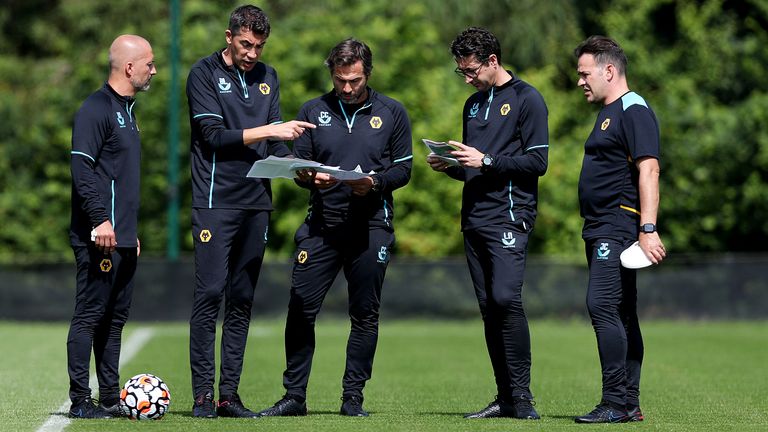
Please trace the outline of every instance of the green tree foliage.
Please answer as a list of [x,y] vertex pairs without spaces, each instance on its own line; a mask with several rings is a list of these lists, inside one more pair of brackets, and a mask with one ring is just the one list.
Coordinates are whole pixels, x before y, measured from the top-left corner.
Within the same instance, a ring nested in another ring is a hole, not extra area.
[[[401,101],[409,111],[414,135],[414,168],[411,184],[395,193],[398,253],[402,256],[436,257],[463,253],[458,219],[462,184],[430,170],[424,162],[425,150],[420,138],[459,139],[461,134],[460,110],[472,89],[451,73],[455,65],[447,48],[456,33],[469,26],[484,26],[500,36],[504,64],[540,90],[548,104],[551,143],[549,171],[541,181],[539,219],[530,245],[532,252],[581,258],[582,248],[576,191],[584,143],[599,107],[589,107],[575,85],[575,61],[571,50],[588,35],[598,33],[613,36],[624,46],[629,58],[629,86],[646,98],[658,115],[662,130],[662,201],[659,223],[671,251],[765,251],[768,238],[768,85],[764,78],[768,55],[768,6],[761,0],[616,0],[543,2],[532,0],[422,0],[323,1],[273,0],[260,4],[271,18],[273,30],[262,59],[279,70],[284,118],[293,119],[302,103],[332,89],[328,72],[322,63],[333,44],[349,36],[365,40],[375,52],[371,87]],[[0,8],[0,247],[0,262],[69,257],[68,236],[70,187],[69,156],[72,117],[83,100],[107,79],[107,47],[118,33],[137,33],[152,41],[159,71],[149,92],[139,95],[137,109],[143,143],[140,231],[144,253],[162,255],[167,237],[166,208],[170,191],[167,178],[170,71],[169,4],[147,0],[119,2],[12,0]],[[191,251],[190,219],[189,128],[184,86],[188,70],[195,61],[223,47],[229,12],[242,2],[186,0],[181,3],[180,131],[180,227],[183,253]],[[274,181],[275,207],[269,249],[274,256],[285,257],[293,250],[292,235],[306,213],[307,192],[283,179]]]

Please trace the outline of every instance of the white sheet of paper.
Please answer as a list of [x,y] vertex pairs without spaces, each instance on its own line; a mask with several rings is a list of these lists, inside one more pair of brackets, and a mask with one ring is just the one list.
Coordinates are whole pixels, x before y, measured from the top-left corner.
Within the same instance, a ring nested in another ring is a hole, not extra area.
[[427,139],[422,139],[423,142],[427,147],[430,151],[430,154],[447,163],[450,165],[457,166],[461,164],[456,158],[452,156],[449,152],[454,150],[458,150],[458,148],[452,145],[445,142],[439,142]]
[[315,168],[323,165],[317,162],[302,159],[278,157],[274,156],[269,156],[268,158],[254,162],[246,177],[261,178],[287,178],[291,179],[296,177],[295,171],[306,168]]
[[247,177],[258,178],[287,178],[292,179],[296,177],[296,171],[303,169],[314,169],[319,172],[328,173],[339,180],[356,180],[367,176],[374,173],[364,174],[359,165],[352,171],[343,170],[338,167],[328,166],[322,164],[318,162],[303,159],[269,156],[268,158],[254,162],[251,168],[247,174]]
[[363,173],[359,165],[353,171],[342,170],[338,167],[322,166],[314,168],[316,171],[321,172],[327,173],[337,179],[342,181],[347,180],[356,180],[367,177],[371,174],[374,174],[374,172],[368,173]]

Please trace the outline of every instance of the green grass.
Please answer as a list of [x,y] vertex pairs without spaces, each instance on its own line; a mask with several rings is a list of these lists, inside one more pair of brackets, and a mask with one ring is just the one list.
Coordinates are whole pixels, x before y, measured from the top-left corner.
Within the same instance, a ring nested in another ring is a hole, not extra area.
[[[309,416],[302,418],[272,418],[252,420],[200,420],[190,417],[192,400],[188,362],[188,329],[186,324],[152,324],[156,334],[134,359],[121,367],[122,380],[141,372],[153,372],[167,381],[172,393],[171,411],[162,421],[138,423],[126,420],[73,421],[66,431],[231,431],[248,429],[262,431],[407,431],[605,430],[619,427],[630,430],[685,431],[768,430],[768,322],[648,322],[643,325],[646,348],[641,400],[646,422],[619,426],[573,424],[572,417],[590,410],[600,399],[600,375],[595,340],[591,327],[584,322],[535,321],[531,323],[533,350],[532,388],[542,420],[537,422],[507,419],[470,421],[462,419],[462,413],[485,407],[495,392],[479,321],[386,321],[382,325],[373,378],[367,386],[365,407],[373,414],[368,419],[342,418],[338,413],[348,323],[324,318],[318,324],[318,345],[308,392]],[[0,380],[4,385],[0,400],[0,430],[35,431],[67,398],[66,353],[67,324],[0,323],[3,357]],[[252,326],[240,394],[248,406],[256,410],[269,406],[282,396],[281,373],[284,365],[282,321],[255,321]],[[127,334],[140,325],[133,323],[127,329]]]

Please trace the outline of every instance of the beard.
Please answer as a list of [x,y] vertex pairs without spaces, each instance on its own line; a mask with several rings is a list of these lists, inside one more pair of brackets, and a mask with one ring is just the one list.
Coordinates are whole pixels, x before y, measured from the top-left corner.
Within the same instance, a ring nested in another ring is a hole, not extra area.
[[131,80],[133,86],[136,91],[136,92],[145,91],[149,90],[149,89],[151,85],[151,76],[145,81],[137,81]]

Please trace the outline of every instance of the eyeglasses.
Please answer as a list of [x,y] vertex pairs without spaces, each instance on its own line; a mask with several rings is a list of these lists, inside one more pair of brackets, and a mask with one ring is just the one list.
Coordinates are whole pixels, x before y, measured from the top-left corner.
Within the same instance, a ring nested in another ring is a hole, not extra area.
[[477,78],[479,70],[485,65],[483,63],[476,68],[472,69],[462,69],[458,67],[453,71],[458,75],[458,76],[463,78],[466,77],[472,79],[473,79]]

